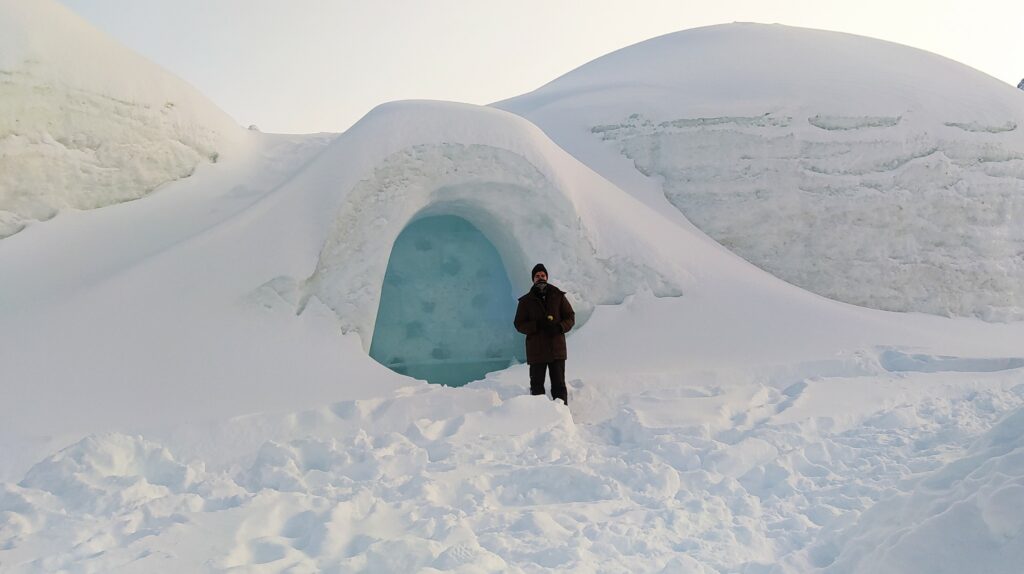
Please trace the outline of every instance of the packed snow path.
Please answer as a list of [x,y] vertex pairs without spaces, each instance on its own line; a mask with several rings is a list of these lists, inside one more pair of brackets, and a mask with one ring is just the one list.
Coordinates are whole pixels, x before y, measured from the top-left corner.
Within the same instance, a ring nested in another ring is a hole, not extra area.
[[[845,534],[876,502],[914,495],[956,499],[957,484],[940,478],[963,463],[964,450],[1010,412],[1001,450],[967,466],[1006,498],[1016,491],[995,488],[1024,476],[1020,431],[1024,400],[1024,374],[1015,360],[913,356],[896,349],[876,349],[847,364],[844,376],[746,376],[740,373],[660,373],[624,381],[572,380],[571,408],[524,394],[525,367],[517,367],[461,389],[415,383],[375,399],[348,401],[289,415],[244,417],[204,428],[180,428],[144,437],[112,433],[91,436],[34,466],[18,484],[0,484],[0,570],[7,572],[130,572],[243,570],[249,572],[763,572],[854,571],[861,560],[892,567],[860,546],[841,554]],[[983,524],[973,535],[1011,542],[995,552],[995,572],[1009,572],[1013,548],[1023,520],[988,503],[969,503]],[[877,540],[908,526],[890,518],[866,528]],[[930,535],[940,542],[963,534],[955,524]],[[1002,458],[1000,473],[974,471]],[[834,369],[837,365],[804,365],[792,372]]]

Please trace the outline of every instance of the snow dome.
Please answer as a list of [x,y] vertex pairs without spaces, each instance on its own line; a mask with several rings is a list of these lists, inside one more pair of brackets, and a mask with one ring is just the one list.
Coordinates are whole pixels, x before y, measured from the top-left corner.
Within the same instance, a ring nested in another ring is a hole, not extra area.
[[777,25],[739,23],[688,30],[645,41],[599,58],[526,95],[496,104],[534,121],[560,145],[624,189],[652,204],[676,209],[708,235],[752,263],[793,284],[833,299],[874,308],[1004,320],[1024,318],[1024,235],[1021,231],[1024,163],[1024,92],[967,66],[929,52],[866,37]]
[[[325,151],[294,188],[329,185],[340,193],[314,273],[306,280],[300,310],[314,297],[335,312],[343,331],[358,331],[369,354],[383,364],[410,376],[453,385],[463,384],[523,359],[523,338],[512,326],[516,298],[530,288],[530,268],[541,261],[551,270],[551,282],[567,292],[582,325],[597,305],[617,303],[636,291],[648,291],[658,296],[678,296],[688,275],[647,242],[657,240],[657,232],[639,238],[630,229],[629,214],[644,207],[558,149],[531,123],[506,112],[475,106],[433,102],[404,102],[380,106]],[[361,179],[327,182],[319,173],[362,173]],[[602,220],[602,235],[595,234],[595,220]],[[656,219],[653,230],[672,225]]]

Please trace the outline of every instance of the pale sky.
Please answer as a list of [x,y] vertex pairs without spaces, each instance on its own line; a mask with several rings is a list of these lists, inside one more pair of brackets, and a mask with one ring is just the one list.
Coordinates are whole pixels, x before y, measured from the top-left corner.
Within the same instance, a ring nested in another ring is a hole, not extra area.
[[256,124],[265,132],[303,133],[344,130],[377,104],[398,99],[437,99],[485,104],[526,93],[603,54],[661,34],[700,26],[738,21],[785,24],[854,33],[917,47],[957,60],[1014,85],[1024,76],[1024,0],[708,0],[704,1],[632,0],[352,0],[60,0],[109,35],[191,83],[243,125]]

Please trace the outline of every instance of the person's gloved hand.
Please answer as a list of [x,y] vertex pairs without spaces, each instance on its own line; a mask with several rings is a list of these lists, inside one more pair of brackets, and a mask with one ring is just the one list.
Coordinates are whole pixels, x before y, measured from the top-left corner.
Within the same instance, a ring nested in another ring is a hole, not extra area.
[[559,322],[555,321],[554,317],[549,314],[543,322],[545,331],[554,334],[558,334],[562,333],[562,328]]

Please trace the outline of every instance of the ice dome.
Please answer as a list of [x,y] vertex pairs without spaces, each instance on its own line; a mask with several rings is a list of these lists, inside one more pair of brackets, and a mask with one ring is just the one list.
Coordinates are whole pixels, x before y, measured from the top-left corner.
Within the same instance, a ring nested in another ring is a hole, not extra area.
[[647,203],[677,209],[704,232],[749,261],[787,281],[832,299],[880,309],[974,316],[992,320],[1024,318],[1024,237],[1020,196],[1024,191],[1024,94],[1009,85],[959,63],[922,50],[849,34],[762,24],[730,24],[683,31],[639,43],[590,62],[531,93],[494,105],[529,118],[571,154]]

